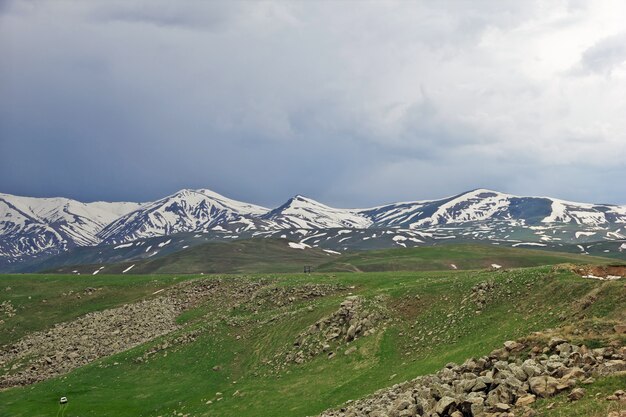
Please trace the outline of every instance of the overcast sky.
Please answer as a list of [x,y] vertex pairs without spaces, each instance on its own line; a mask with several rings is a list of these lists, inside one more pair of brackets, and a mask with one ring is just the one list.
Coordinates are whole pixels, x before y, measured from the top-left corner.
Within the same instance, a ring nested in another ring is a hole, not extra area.
[[626,204],[626,3],[622,1],[472,1],[376,2],[352,1],[237,2],[229,1],[12,1],[0,0],[0,192],[38,196],[65,196],[82,200],[152,200],[185,188],[209,188],[233,198],[274,207],[297,192],[338,207],[365,206],[397,201],[437,198],[480,187],[523,195],[548,195],[578,201]]

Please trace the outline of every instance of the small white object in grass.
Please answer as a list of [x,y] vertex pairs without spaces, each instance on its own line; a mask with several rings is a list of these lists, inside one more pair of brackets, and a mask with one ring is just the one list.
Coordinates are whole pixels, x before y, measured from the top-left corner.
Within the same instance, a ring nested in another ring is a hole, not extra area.
[[59,404],[67,404],[68,400],[67,397],[63,396],[64,397],[61,397],[59,402],[61,403]]
[[451,268],[455,270],[459,268],[454,264],[450,264]]
[[582,278],[587,278],[592,279],[603,280],[603,278],[601,277],[590,274],[588,275],[583,275]]
[[501,269],[502,267],[501,265],[497,264],[493,263],[495,264],[491,264],[491,267],[495,269]]

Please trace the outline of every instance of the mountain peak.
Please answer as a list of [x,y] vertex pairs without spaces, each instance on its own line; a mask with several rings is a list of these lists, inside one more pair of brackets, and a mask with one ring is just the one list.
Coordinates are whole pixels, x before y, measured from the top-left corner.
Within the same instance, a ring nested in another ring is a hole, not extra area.
[[325,206],[325,205],[313,199],[300,194],[297,194],[288,200],[287,203],[292,203],[290,204],[298,203],[302,203],[319,206]]
[[492,194],[498,196],[509,196],[509,194],[485,188],[477,188],[468,191],[461,194],[459,195],[475,195],[477,196],[483,194]]

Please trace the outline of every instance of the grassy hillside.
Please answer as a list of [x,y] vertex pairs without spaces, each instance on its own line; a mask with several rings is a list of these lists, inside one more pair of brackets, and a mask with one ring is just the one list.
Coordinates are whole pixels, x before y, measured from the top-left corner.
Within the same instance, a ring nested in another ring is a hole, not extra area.
[[91,274],[102,267],[101,273],[118,274],[132,266],[129,274],[209,273],[290,273],[303,271],[303,265],[311,265],[317,271],[351,272],[360,271],[376,272],[389,271],[415,271],[489,268],[493,263],[507,268],[512,267],[524,267],[565,263],[598,263],[615,262],[615,260],[584,255],[528,249],[503,247],[493,245],[461,244],[347,252],[340,255],[317,248],[298,249],[290,247],[285,239],[250,239],[223,243],[209,243],[186,249],[154,259],[109,265],[94,264],[64,267],[54,271],[60,273],[68,273],[75,271],[85,274]]
[[348,253],[332,261],[318,266],[319,271],[362,271],[367,272],[412,270],[416,271],[435,270],[468,269],[489,268],[493,263],[506,268],[525,267],[563,263],[600,263],[615,262],[615,260],[584,255],[537,250],[503,247],[492,245],[462,244],[463,245],[452,244],[448,245],[400,249],[390,249]]
[[[102,273],[119,274],[129,267],[135,265],[128,273],[135,274],[143,274],[154,273],[158,274],[179,273],[193,274],[206,273],[258,273],[271,272],[275,273],[302,272],[304,265],[316,265],[326,262],[337,255],[332,254],[316,248],[299,249],[290,247],[287,240],[281,239],[269,239],[260,239],[237,240],[226,243],[209,243],[182,250],[162,257],[140,261],[107,265],[103,268]],[[55,272],[67,273],[74,271],[90,274],[104,265],[97,264],[64,267]]]
[[[202,277],[204,283],[220,279],[220,291],[196,304],[178,317],[179,329],[169,335],[32,386],[10,388],[0,392],[0,416],[51,416],[58,412],[58,397],[67,396],[70,402],[65,416],[192,416],[283,417],[312,415],[398,382],[435,371],[450,361],[461,362],[469,357],[485,354],[505,341],[550,328],[576,326],[576,337],[593,339],[593,343],[624,342],[624,336],[597,334],[598,329],[626,322],[626,289],[622,281],[592,281],[549,266],[496,272],[478,271],[339,273],[260,275],[241,277]],[[159,297],[158,291],[180,280],[170,275],[136,277],[47,275],[43,276],[1,276],[0,302],[11,302],[17,314],[5,318],[2,334],[5,342],[14,340],[23,333],[86,313],[139,299]],[[301,363],[285,359],[297,349],[293,342],[315,322],[336,312],[343,300],[356,294],[370,310],[381,314],[373,333],[349,343],[331,341],[332,359],[325,353],[308,358]],[[195,334],[191,342],[175,343],[184,334]],[[87,287],[103,288],[85,297]],[[325,293],[317,292],[318,286],[332,289]],[[624,377],[607,385],[624,384]],[[587,417],[601,416],[592,409]],[[233,301],[228,294],[240,294]]]

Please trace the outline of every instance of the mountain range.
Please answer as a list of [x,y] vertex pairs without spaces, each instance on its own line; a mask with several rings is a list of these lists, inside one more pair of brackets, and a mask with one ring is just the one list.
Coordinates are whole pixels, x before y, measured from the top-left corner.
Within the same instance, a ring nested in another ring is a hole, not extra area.
[[189,233],[198,234],[211,240],[259,237],[282,237],[305,247],[310,245],[335,250],[428,244],[435,244],[439,241],[483,240],[495,244],[544,247],[574,245],[584,253],[590,248],[584,244],[602,245],[607,242],[618,243],[602,252],[626,252],[626,206],[572,202],[546,197],[522,197],[484,189],[477,189],[443,199],[396,203],[362,209],[333,208],[298,194],[275,209],[271,209],[230,199],[207,189],[184,190],[152,202],[141,203],[123,202],[99,202],[85,203],[65,198],[37,198],[0,194],[0,266],[48,257],[79,247],[129,247],[146,239]]

